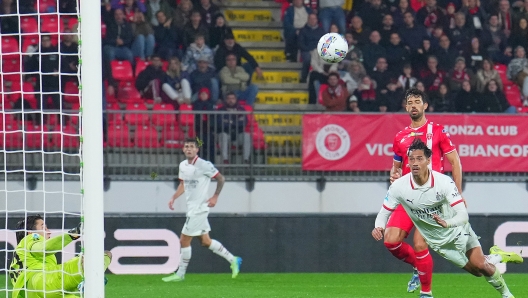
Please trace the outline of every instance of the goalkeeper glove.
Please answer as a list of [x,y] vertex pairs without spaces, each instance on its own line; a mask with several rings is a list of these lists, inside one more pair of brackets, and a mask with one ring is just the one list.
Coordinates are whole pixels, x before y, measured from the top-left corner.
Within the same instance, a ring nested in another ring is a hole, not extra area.
[[76,240],[80,238],[81,237],[82,229],[82,222],[78,224],[79,225],[75,227],[68,231],[68,233],[72,240]]

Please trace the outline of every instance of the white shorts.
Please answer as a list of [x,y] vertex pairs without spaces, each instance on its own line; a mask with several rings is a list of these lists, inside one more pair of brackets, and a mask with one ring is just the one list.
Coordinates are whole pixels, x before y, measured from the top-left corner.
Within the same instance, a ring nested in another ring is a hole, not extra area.
[[468,228],[459,235],[451,242],[447,243],[435,251],[449,261],[461,268],[463,268],[469,261],[466,255],[466,252],[473,248],[481,246],[478,237],[472,229],[470,225],[468,225]]
[[211,229],[208,220],[208,212],[204,212],[204,213],[187,217],[185,224],[182,230],[182,234],[189,236],[198,236],[209,233]]

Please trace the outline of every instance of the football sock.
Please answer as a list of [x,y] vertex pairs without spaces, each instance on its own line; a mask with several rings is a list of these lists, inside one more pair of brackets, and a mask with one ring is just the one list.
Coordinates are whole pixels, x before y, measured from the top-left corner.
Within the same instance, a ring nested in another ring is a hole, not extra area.
[[501,256],[497,254],[489,254],[491,255],[486,255],[485,257],[488,263],[495,265],[499,264],[502,260],[502,256]]
[[493,275],[489,277],[485,276],[485,278],[489,284],[493,286],[503,297],[506,296],[506,297],[511,296],[511,294],[502,276],[497,268],[495,268],[495,271]]
[[418,272],[421,285],[421,290],[424,292],[431,292],[432,277],[433,265],[433,260],[431,255],[427,249],[416,253],[416,265]]
[[394,243],[389,243],[385,242],[384,244],[392,255],[398,259],[399,259],[413,266],[414,267],[416,267],[416,258],[415,253],[412,247],[408,244],[404,242]]
[[227,260],[230,264],[231,263],[235,260],[235,257],[219,242],[213,239],[209,248],[211,251]]
[[181,248],[180,262],[176,274],[182,277],[185,276],[187,268],[191,258],[192,252],[191,246],[187,247]]

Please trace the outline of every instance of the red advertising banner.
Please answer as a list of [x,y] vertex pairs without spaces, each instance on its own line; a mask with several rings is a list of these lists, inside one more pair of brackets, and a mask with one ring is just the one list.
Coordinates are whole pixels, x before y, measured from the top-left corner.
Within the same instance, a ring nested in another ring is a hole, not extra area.
[[[303,155],[302,166],[303,170],[332,171],[387,171],[391,168],[393,155],[392,146],[395,134],[410,124],[410,117],[406,114],[310,114],[303,116]],[[528,171],[528,116],[486,115],[449,115],[440,114],[434,115],[430,114],[426,117],[436,123],[444,125],[458,151],[464,172],[523,172]],[[450,171],[449,162],[445,161],[445,170]]]

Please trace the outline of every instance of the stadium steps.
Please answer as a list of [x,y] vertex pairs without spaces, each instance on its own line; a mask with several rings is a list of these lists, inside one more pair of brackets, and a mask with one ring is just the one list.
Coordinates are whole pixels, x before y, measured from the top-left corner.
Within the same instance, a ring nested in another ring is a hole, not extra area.
[[259,64],[264,63],[270,63],[275,62],[273,63],[287,62],[284,52],[284,50],[278,49],[273,50],[267,49],[256,49],[254,50],[248,50],[248,51],[254,58]]
[[264,29],[262,28],[271,29],[282,30],[282,22],[272,21],[247,21],[243,22],[235,21],[231,21],[233,22],[229,22],[229,26],[233,29]]
[[265,42],[263,41],[272,42],[282,42],[282,33],[280,29],[268,29],[258,28],[256,29],[233,29],[233,34],[235,38],[238,42]]

